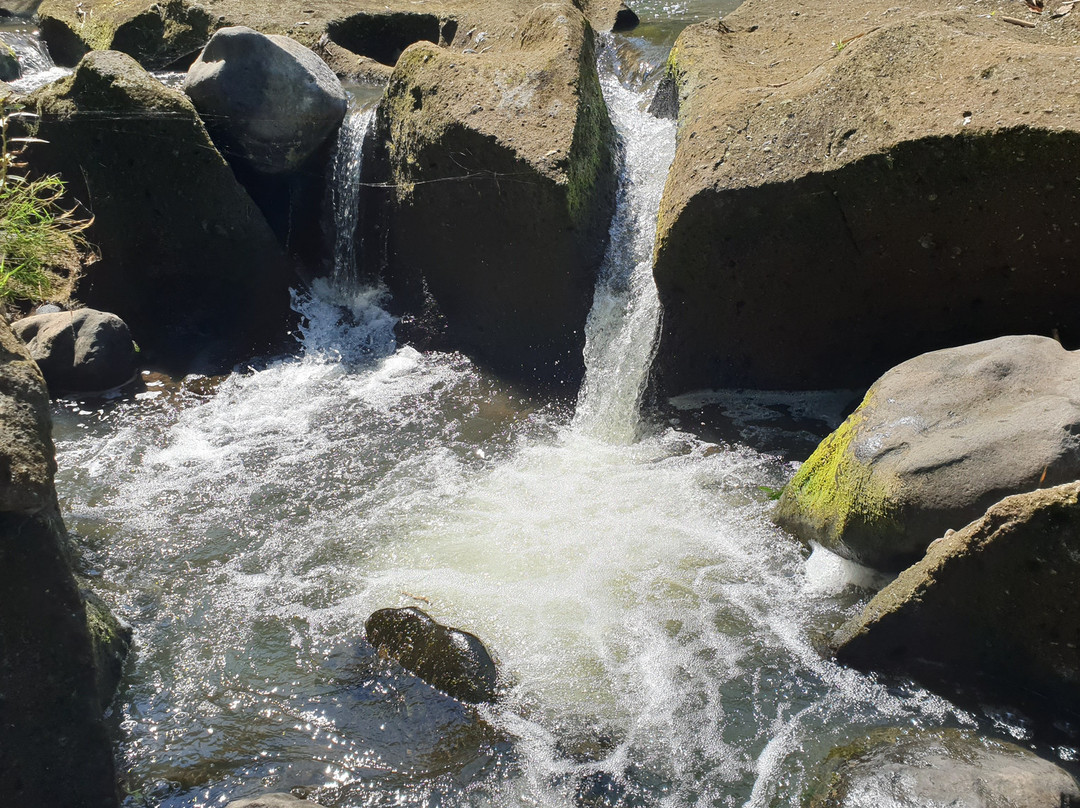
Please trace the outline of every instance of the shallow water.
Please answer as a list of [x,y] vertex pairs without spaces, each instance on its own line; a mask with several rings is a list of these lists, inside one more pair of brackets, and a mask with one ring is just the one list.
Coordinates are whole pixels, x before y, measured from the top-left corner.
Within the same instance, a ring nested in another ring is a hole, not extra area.
[[[793,473],[788,459],[739,442],[713,444],[638,414],[657,315],[648,264],[648,236],[674,135],[672,125],[645,116],[637,66],[608,61],[604,93],[627,147],[622,201],[612,251],[589,323],[588,377],[576,409],[530,397],[482,373],[463,357],[397,347],[378,290],[347,293],[324,282],[295,302],[303,317],[296,353],[215,380],[191,379],[178,387],[157,382],[138,398],[96,409],[62,406],[56,418],[62,504],[100,592],[136,629],[136,649],[114,711],[131,805],[201,806],[271,790],[294,789],[329,806],[797,805],[809,768],[834,745],[873,725],[971,723],[972,718],[914,687],[885,685],[822,659],[815,644],[866,597],[859,571],[820,551],[811,555],[770,523],[770,493]],[[479,635],[501,662],[503,692],[498,704],[473,712],[404,675],[362,642],[364,619],[377,608],[418,604],[438,619]],[[811,416],[818,402],[788,398],[784,405]]]

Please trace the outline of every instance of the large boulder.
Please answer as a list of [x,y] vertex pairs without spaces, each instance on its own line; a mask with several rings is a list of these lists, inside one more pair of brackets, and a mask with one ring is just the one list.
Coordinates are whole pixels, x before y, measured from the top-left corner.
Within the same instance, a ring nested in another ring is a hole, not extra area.
[[314,52],[286,36],[261,34],[247,27],[229,27],[217,31],[187,73],[183,87],[224,153],[240,158],[259,171],[274,174],[293,172],[305,164],[341,123],[348,105],[345,93],[335,74]]
[[137,335],[144,359],[183,369],[226,364],[270,347],[286,332],[290,309],[288,289],[293,275],[269,225],[215,147],[187,96],[154,80],[129,55],[98,50],[86,56],[72,75],[30,96],[41,117],[39,136],[49,142],[37,146],[30,155],[31,165],[41,172],[56,172],[66,179],[73,197],[86,202],[95,217],[86,237],[100,248],[101,259],[89,268],[76,293],[87,305],[117,313]]
[[[128,53],[150,68],[186,69],[217,28],[244,25],[262,33],[286,35],[313,49],[324,39],[353,54],[392,66],[405,47],[420,40],[462,47],[487,46],[514,33],[517,22],[537,5],[534,0],[430,0],[419,4],[410,0],[323,0],[300,7],[287,3],[270,3],[257,0],[131,0],[43,0],[38,11],[40,27],[58,64],[72,66],[89,50],[117,50]],[[578,2],[598,30],[627,25],[633,14],[612,0]],[[26,8],[37,5],[37,0],[8,0],[5,6]]]
[[387,282],[410,314],[438,311],[452,344],[506,375],[541,382],[577,381],[583,372],[584,327],[615,201],[614,135],[596,73],[593,32],[584,16],[570,3],[541,4],[523,20],[512,38],[461,53],[420,42],[402,54],[377,114],[371,180],[389,187],[385,192],[373,191],[367,209],[384,210],[384,218],[367,231],[366,256],[383,262]]
[[803,800],[803,808],[921,808],[938,805],[953,808],[1052,808],[1080,804],[1080,788],[1073,776],[1060,766],[1014,744],[986,738],[961,730],[877,729],[847,745],[832,749]]
[[1080,715],[1080,601],[1076,597],[1080,581],[1080,481],[1007,498],[990,508],[982,518],[932,544],[926,556],[875,596],[860,614],[843,625],[831,639],[838,661],[860,668],[909,675],[929,686],[951,688],[953,684],[974,685],[991,696],[1038,713],[1047,707],[1056,718]]
[[6,437],[0,444],[0,474],[5,492],[0,501],[0,802],[6,805],[75,806],[114,808],[118,803],[111,745],[103,724],[93,651],[82,599],[68,563],[66,535],[52,486],[55,463],[46,387],[38,369],[4,319],[0,317],[0,426]]
[[1067,346],[1080,346],[1080,285],[1069,282],[1080,254],[1080,217],[1066,213],[1080,208],[1080,186],[1068,179],[1080,175],[1080,109],[1073,80],[1080,51],[1080,16],[1031,15],[1022,5],[1014,13],[1035,28],[1011,25],[989,0],[859,0],[782,5],[768,0],[748,0],[723,20],[686,28],[675,45],[667,70],[678,93],[678,141],[660,212],[654,273],[665,315],[654,373],[659,390],[669,396],[701,388],[740,387],[783,389],[863,387],[887,368],[920,352],[1013,333],[1058,334]]
[[130,330],[117,315],[86,308],[74,310],[32,315],[14,323],[12,327],[17,336],[27,344],[30,354],[38,365],[52,393],[104,391],[130,381],[135,373],[136,353]]
[[495,663],[481,641],[473,634],[440,624],[418,608],[388,609],[377,610],[365,622],[367,641],[382,653],[395,659],[408,671],[434,687],[461,701],[470,703],[489,702],[495,699],[498,674]]
[[922,557],[927,545],[950,529],[961,528],[1005,496],[1080,478],[1080,353],[1066,351],[1054,339],[1017,335],[925,354],[894,367],[873,385],[856,411],[823,441],[784,490],[775,515],[779,524],[808,542],[814,541],[845,557],[882,569],[898,570]]

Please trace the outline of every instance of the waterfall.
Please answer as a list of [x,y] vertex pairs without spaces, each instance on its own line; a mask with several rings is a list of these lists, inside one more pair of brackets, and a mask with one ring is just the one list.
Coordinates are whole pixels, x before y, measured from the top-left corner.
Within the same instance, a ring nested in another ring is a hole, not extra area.
[[675,127],[672,121],[655,118],[642,109],[643,95],[623,86],[618,75],[614,48],[609,38],[600,52],[600,76],[605,99],[622,145],[622,170],[616,208],[610,230],[610,240],[586,327],[585,378],[579,394],[574,425],[580,432],[614,444],[630,444],[639,437],[641,399],[651,365],[661,313],[657,292],[652,275],[652,252],[662,191],[675,149]]
[[69,73],[69,69],[57,67],[53,61],[38,31],[30,28],[0,30],[0,42],[8,46],[14,51],[20,66],[21,74],[20,78],[10,84],[15,91],[21,93],[29,93]]
[[358,281],[358,270],[355,243],[355,233],[358,222],[362,153],[365,138],[374,117],[374,107],[361,108],[353,102],[339,130],[330,178],[330,195],[332,206],[334,240],[332,282],[336,288],[343,290],[356,288]]

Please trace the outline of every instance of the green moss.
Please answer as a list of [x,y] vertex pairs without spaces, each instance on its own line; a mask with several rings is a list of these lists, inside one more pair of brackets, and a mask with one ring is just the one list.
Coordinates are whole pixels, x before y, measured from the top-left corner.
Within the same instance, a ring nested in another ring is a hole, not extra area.
[[854,521],[869,526],[890,522],[897,506],[890,487],[874,478],[869,467],[855,458],[852,445],[874,396],[872,389],[854,413],[821,443],[784,490],[780,508],[782,516],[811,526],[821,539],[836,540]]
[[591,28],[586,29],[586,46],[582,48],[579,64],[578,91],[580,98],[580,112],[576,122],[570,151],[568,169],[567,201],[569,214],[576,227],[585,228],[596,209],[597,194],[605,187],[605,181],[614,174],[612,143],[614,138],[614,131],[595,67],[594,37]]

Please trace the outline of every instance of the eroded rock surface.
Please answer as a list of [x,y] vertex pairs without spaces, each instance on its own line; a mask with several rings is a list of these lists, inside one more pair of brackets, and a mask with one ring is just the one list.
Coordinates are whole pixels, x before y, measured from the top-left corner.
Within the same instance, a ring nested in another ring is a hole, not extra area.
[[928,544],[950,529],[960,529],[1003,497],[1080,478],[1080,353],[1066,351],[1055,340],[1034,336],[1014,336],[923,354],[890,370],[871,387],[860,407],[833,433],[823,441],[784,490],[775,516],[779,524],[806,541],[814,541],[841,555],[880,569],[898,570],[921,558]]
[[385,210],[383,220],[367,232],[366,255],[384,264],[387,281],[407,310],[414,314],[434,307],[445,322],[450,344],[509,376],[544,382],[575,382],[583,374],[584,325],[607,238],[615,191],[614,135],[596,73],[593,31],[584,16],[569,3],[540,5],[521,23],[516,35],[487,49],[458,52],[422,42],[407,49],[398,62],[377,117],[372,179],[390,185],[390,190],[369,200],[368,209]]
[[839,661],[859,668],[909,675],[935,688],[974,684],[1010,704],[1049,709],[1055,717],[1077,714],[1080,704],[1080,603],[1074,595],[1080,583],[1080,481],[1009,497],[991,507],[983,517],[934,543],[923,558],[875,596],[860,614],[842,626],[831,641]]
[[[922,352],[1012,333],[1051,334],[1056,329],[1067,346],[1080,346],[1080,287],[1070,282],[1080,242],[1080,188],[1069,179],[1080,174],[1080,88],[1075,71],[1080,52],[1080,16],[1056,18],[992,0],[941,3],[922,0],[779,5],[768,0],[748,0],[724,20],[686,28],[672,52],[668,70],[678,98],[678,145],[661,210],[654,272],[665,314],[655,371],[659,388],[669,396],[698,388],[749,387],[772,389],[862,387],[893,364]],[[1001,21],[1010,14],[1036,24],[1032,30]]]
[[215,147],[188,97],[157,82],[128,55],[98,50],[86,56],[72,75],[30,96],[41,116],[39,135],[49,142],[31,152],[31,162],[38,171],[59,173],[68,183],[71,196],[88,204],[95,220],[86,237],[100,249],[101,259],[88,269],[76,293],[88,306],[117,313],[137,335],[145,361],[159,361],[178,369],[220,366],[270,347],[286,333],[290,314],[288,288],[293,276],[270,226]]

